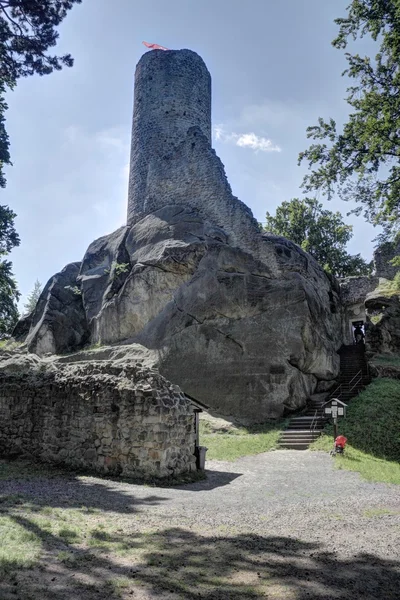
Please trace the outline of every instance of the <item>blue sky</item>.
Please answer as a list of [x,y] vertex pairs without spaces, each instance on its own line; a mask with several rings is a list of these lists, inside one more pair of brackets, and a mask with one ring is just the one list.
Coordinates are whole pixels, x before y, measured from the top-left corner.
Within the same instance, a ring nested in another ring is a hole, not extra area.
[[[283,201],[302,194],[299,188],[305,169],[297,166],[297,154],[307,147],[306,126],[316,123],[318,116],[333,117],[341,124],[346,118],[345,88],[349,82],[340,76],[346,65],[343,52],[333,49],[330,43],[337,31],[333,18],[344,15],[348,0],[164,0],[85,0],[71,10],[61,27],[57,53],[71,52],[75,60],[74,67],[42,78],[37,76],[21,81],[8,98],[7,128],[10,136],[13,167],[7,170],[8,186],[1,192],[1,203],[10,205],[18,215],[16,224],[22,240],[21,246],[12,253],[15,274],[24,300],[37,278],[43,283],[70,262],[81,260],[90,242],[124,224],[127,200],[127,172],[133,99],[133,79],[136,63],[145,51],[142,40],[158,43],[170,48],[190,48],[202,55],[212,75],[214,146],[223,162],[234,193],[252,209],[256,218],[261,221]],[[359,217],[347,217],[354,226],[354,236],[348,251],[371,258],[376,231]],[[324,202],[330,210],[350,211],[351,205],[338,201]]]

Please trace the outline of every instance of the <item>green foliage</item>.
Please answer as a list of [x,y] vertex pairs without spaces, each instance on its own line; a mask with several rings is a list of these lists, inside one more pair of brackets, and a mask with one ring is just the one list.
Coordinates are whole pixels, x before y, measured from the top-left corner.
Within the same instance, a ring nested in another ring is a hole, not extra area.
[[114,260],[111,264],[110,268],[104,270],[104,274],[108,274],[112,273],[114,280],[122,274],[128,272],[130,268],[130,264],[128,263],[118,263]]
[[4,93],[6,88],[13,89],[19,78],[35,74],[44,75],[60,69],[64,66],[72,66],[74,59],[68,54],[59,57],[47,53],[49,49],[55,46],[59,35],[55,28],[60,24],[74,4],[81,3],[81,0],[0,0],[0,157],[0,187],[5,187],[6,182],[3,170],[3,165],[11,165],[9,150],[9,141],[5,126],[5,113],[7,106],[4,100]]
[[17,302],[20,295],[18,291],[16,283],[12,273],[12,263],[5,258],[12,249],[20,244],[19,237],[15,230],[14,223],[15,213],[6,206],[0,206],[0,339],[9,336],[19,317],[17,306]]
[[72,291],[74,294],[75,295],[80,296],[83,294],[78,286],[71,286],[67,285],[69,286],[64,286],[64,289]]
[[276,210],[275,217],[267,212],[265,230],[285,237],[299,245],[302,249],[310,253],[325,270],[338,277],[369,274],[372,268],[364,261],[359,254],[354,256],[349,255],[346,250],[346,244],[352,237],[352,226],[344,224],[342,215],[328,210],[324,210],[322,205],[316,199],[306,198],[302,200],[295,198],[290,201],[283,202]]
[[372,356],[374,357],[370,361],[375,364],[387,366],[396,366],[400,367],[400,355],[392,354],[380,354]]
[[[346,436],[351,447],[374,457],[390,461],[400,462],[400,380],[385,378],[377,378],[358,396],[351,401],[348,408],[346,418],[341,420],[339,425],[340,433]],[[331,435],[332,428],[328,427],[326,432]]]
[[42,290],[42,286],[38,279],[36,280],[32,291],[28,296],[26,303],[24,304],[24,308],[25,314],[30,314],[36,307],[38,301],[40,297]]
[[281,432],[286,426],[287,421],[270,421],[263,424],[237,428],[232,427],[228,430],[216,430],[207,422],[200,420],[200,443],[208,448],[207,455],[207,459],[222,460],[233,461],[242,456],[252,455],[268,451],[277,447],[278,439]]
[[[355,449],[351,444],[347,444],[344,455],[336,455],[334,459],[336,468],[360,473],[361,477],[368,481],[400,485],[400,466],[399,462],[377,458],[370,453]],[[332,432],[329,431],[318,438],[311,448],[313,450],[322,450],[328,452],[332,449],[333,443]]]
[[379,292],[390,296],[392,295],[399,294],[400,292],[400,271],[395,274],[394,279],[380,284],[378,288]]
[[364,217],[372,223],[381,225],[384,229],[381,239],[393,237],[399,230],[400,190],[400,0],[351,0],[346,17],[336,19],[340,32],[332,44],[339,49],[346,49],[349,41],[369,35],[380,49],[374,58],[346,52],[348,67],[343,74],[354,80],[355,85],[348,88],[347,101],[351,109],[348,121],[339,133],[335,120],[319,118],[317,125],[308,128],[307,136],[317,142],[299,155],[299,163],[307,160],[311,173],[304,178],[303,186],[306,192],[317,190],[331,198],[336,191],[343,200],[354,200],[360,204],[354,212],[358,214],[364,211]]
[[9,138],[5,126],[5,119],[4,114],[8,107],[4,99],[4,95],[5,87],[2,81],[0,79],[0,188],[4,188],[6,184],[6,180],[4,176],[4,171],[3,169],[4,165],[11,165],[9,149]]

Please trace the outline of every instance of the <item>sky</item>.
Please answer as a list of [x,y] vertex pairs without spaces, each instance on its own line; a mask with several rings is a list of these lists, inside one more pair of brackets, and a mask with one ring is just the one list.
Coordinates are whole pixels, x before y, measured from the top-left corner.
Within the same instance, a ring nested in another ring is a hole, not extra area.
[[[249,206],[259,221],[265,221],[266,210],[272,213],[284,201],[303,196],[300,185],[307,166],[297,166],[298,153],[309,146],[305,128],[316,123],[319,116],[345,122],[348,112],[345,96],[349,81],[340,75],[346,67],[345,54],[330,45],[338,30],[333,19],[345,15],[349,0],[163,0],[83,0],[82,4],[74,6],[59,28],[60,36],[56,54],[71,53],[75,60],[74,66],[44,77],[34,76],[20,81],[14,91],[8,94],[7,128],[10,138],[13,167],[7,169],[7,188],[0,191],[2,204],[7,204],[17,213],[16,226],[21,238],[21,246],[12,252],[13,270],[22,294],[21,307],[37,279],[43,284],[68,263],[81,260],[90,242],[125,224],[133,96],[133,79],[136,64],[146,50],[141,41],[154,42],[173,49],[189,48],[202,55],[212,76],[213,101],[213,145],[223,163],[234,194]],[[358,216],[344,217],[354,228],[354,236],[348,247],[349,253],[361,253],[367,260],[372,257],[374,239],[379,232]],[[337,199],[329,202],[318,196],[328,209],[346,213],[354,207]]]

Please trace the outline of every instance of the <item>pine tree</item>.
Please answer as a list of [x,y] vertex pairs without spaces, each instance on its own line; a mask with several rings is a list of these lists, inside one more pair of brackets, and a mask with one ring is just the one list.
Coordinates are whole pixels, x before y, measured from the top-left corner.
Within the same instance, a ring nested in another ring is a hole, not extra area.
[[36,280],[34,286],[34,287],[30,294],[28,295],[26,303],[24,305],[24,314],[28,314],[32,312],[36,307],[38,301],[40,297],[42,290],[42,284],[38,281],[40,280]]

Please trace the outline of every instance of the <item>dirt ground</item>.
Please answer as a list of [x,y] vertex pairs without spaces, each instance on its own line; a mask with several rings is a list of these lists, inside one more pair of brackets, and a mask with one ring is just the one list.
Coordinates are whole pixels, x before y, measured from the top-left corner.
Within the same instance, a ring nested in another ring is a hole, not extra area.
[[172,488],[152,487],[40,469],[36,472],[28,466],[1,460],[0,499],[0,600],[50,600],[167,599],[286,599],[397,600],[400,596],[400,495],[398,486],[363,482],[358,474],[334,469],[332,457],[320,452],[276,451],[240,459],[235,462],[207,462],[207,480]]

